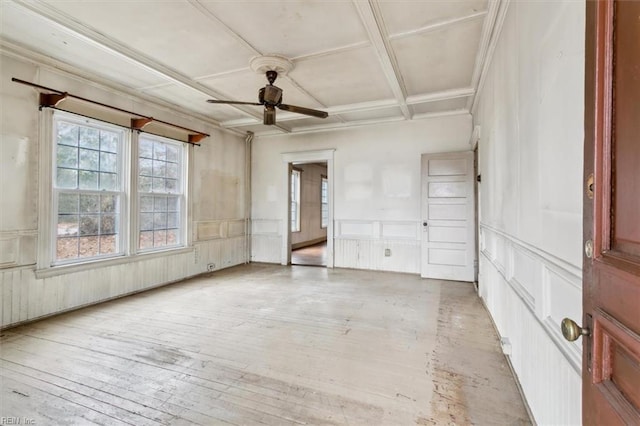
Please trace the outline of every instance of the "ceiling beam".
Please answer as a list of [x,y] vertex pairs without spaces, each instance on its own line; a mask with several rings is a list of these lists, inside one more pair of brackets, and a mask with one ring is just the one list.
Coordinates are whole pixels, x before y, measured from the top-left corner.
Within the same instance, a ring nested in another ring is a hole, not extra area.
[[241,36],[227,25],[210,10],[198,0],[187,0],[194,8],[209,19],[213,21],[229,35],[242,45],[248,50],[252,51],[254,55],[259,56],[262,54],[257,49]]
[[407,97],[406,102],[409,105],[439,101],[464,97],[470,96],[474,94],[475,90],[470,87],[465,88],[461,88],[429,93],[418,95],[411,96]]
[[463,115],[470,115],[469,111],[465,108],[462,109],[450,110],[446,111],[432,112],[427,113],[415,114],[413,118],[414,120],[444,117]]
[[371,44],[369,40],[354,43],[334,48],[331,48],[324,50],[302,55],[294,57],[290,59],[294,62],[299,62],[322,57],[341,53],[364,48],[370,46]]
[[390,35],[388,40],[394,40],[417,35],[438,30],[457,24],[470,21],[484,17],[489,12],[485,11],[476,12],[465,16],[448,19],[430,24],[423,27]]
[[370,41],[374,47],[382,68],[383,73],[386,78],[388,83],[405,119],[411,119],[411,114],[405,100],[406,96],[406,92],[401,74],[398,67],[396,59],[388,39],[387,33],[379,7],[375,0],[363,1],[353,0],[353,3],[357,10],[369,36]]
[[[208,96],[219,99],[223,97],[220,93],[168,67],[121,43],[116,41],[93,29],[78,22],[65,14],[50,6],[41,2],[33,2],[22,0],[12,0],[17,4],[33,13],[54,23],[62,28],[80,35],[83,39],[101,48],[117,55],[141,67],[154,74],[178,84],[195,90]],[[259,115],[245,107],[234,105],[230,106],[250,116],[261,119]],[[289,129],[282,127],[281,130],[288,133]]]
[[477,100],[480,88],[484,80],[491,61],[491,57],[504,22],[504,18],[509,4],[509,0],[490,0],[487,16],[484,23],[480,42],[475,63],[471,86],[475,89],[475,94],[467,101],[467,108],[473,113]]

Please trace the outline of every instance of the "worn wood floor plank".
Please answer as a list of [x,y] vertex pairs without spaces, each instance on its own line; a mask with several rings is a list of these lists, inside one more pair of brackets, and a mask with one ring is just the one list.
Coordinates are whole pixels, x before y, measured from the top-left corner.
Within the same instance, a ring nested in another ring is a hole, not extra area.
[[488,318],[470,284],[427,280],[412,275],[333,269],[252,264],[219,272],[6,331],[0,339],[0,413],[20,417],[36,417],[44,424],[76,424],[259,425],[344,424],[353,425],[466,424],[527,424],[526,414]]

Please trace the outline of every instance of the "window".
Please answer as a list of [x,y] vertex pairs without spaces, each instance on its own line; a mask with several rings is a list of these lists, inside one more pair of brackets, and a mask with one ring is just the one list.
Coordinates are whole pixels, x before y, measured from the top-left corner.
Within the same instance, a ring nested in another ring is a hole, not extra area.
[[53,115],[52,204],[52,226],[50,254],[44,256],[43,267],[63,265],[87,261],[186,246],[186,169],[187,149],[184,143],[142,133],[132,133],[130,130],[73,114],[55,111]]
[[122,171],[122,163],[125,134],[122,129],[89,120],[80,120],[66,116],[56,117],[54,124],[55,150],[54,160],[53,203],[55,214],[53,264],[60,264],[78,260],[113,256],[124,253],[122,222],[122,208],[125,195]]
[[323,176],[321,178],[321,227],[326,228],[328,224],[328,182],[327,177]]
[[184,204],[183,163],[182,158],[183,144],[145,135],[140,135],[139,142],[138,169],[139,221],[138,249],[145,250],[182,245],[181,230],[184,221],[182,213]]
[[300,171],[296,170],[292,170],[291,175],[291,232],[300,232]]

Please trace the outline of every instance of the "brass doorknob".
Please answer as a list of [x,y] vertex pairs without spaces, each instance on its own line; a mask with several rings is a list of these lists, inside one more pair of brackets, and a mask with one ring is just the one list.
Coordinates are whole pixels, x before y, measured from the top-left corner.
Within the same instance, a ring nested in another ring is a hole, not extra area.
[[578,326],[576,322],[568,318],[564,318],[561,323],[561,327],[562,333],[565,339],[569,341],[573,341],[577,340],[581,336],[589,335],[591,331],[587,328],[582,328]]

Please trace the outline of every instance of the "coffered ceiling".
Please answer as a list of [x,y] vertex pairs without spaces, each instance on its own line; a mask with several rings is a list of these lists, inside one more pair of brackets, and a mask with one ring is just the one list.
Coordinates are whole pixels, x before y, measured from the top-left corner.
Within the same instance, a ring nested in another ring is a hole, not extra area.
[[[328,1],[299,0],[221,1],[197,0],[45,0],[39,1],[1,0],[0,46],[5,50],[27,50],[127,88],[132,92],[167,102],[186,112],[206,119],[222,127],[259,134],[301,132],[389,121],[411,120],[440,115],[467,113],[472,106],[493,33],[500,0]],[[261,107],[207,104],[206,99],[228,99],[256,102],[259,88],[266,84],[265,76],[250,69],[250,59],[267,54],[276,54],[289,58],[294,68],[275,82],[283,91],[284,103],[328,111],[330,117],[322,119],[278,111],[277,126],[263,126]]]

